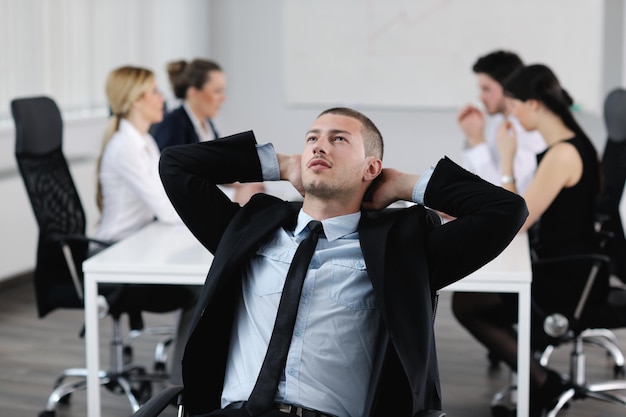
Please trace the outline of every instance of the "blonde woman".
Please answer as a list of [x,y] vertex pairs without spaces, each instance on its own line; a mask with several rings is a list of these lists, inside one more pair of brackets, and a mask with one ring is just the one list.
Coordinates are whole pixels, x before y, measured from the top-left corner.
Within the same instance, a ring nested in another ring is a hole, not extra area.
[[149,126],[163,119],[163,97],[157,88],[152,71],[142,68],[125,66],[114,70],[109,75],[106,86],[107,97],[112,114],[104,136],[102,153],[98,161],[98,192],[97,201],[102,215],[96,234],[98,238],[105,240],[119,240],[134,232],[155,219],[168,223],[177,223],[181,222],[165,193],[158,174],[158,162],[160,153],[154,140],[148,133]]
[[[102,152],[97,164],[98,170],[97,204],[101,211],[101,217],[96,233],[97,238],[109,241],[118,241],[156,220],[164,223],[183,224],[169,200],[158,175],[159,149],[148,130],[151,125],[162,120],[164,100],[156,85],[153,72],[148,69],[131,66],[124,66],[114,70],[109,74],[106,84],[106,94],[112,114],[104,136]],[[171,376],[172,383],[180,383],[180,361],[188,329],[184,325],[189,322],[187,315],[192,313],[200,287],[171,285],[127,285],[124,291],[124,297],[137,303],[137,311],[165,312],[182,308],[178,329],[178,337],[174,354]]]

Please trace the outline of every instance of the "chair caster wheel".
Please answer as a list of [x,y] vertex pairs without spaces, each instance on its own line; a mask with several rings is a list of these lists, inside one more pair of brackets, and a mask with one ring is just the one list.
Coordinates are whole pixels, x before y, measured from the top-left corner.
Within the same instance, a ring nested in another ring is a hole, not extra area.
[[155,373],[160,374],[165,374],[166,372],[166,364],[163,362],[159,361],[154,363],[154,369]]
[[150,382],[146,381],[140,383],[138,387],[132,390],[132,392],[139,404],[143,405],[151,398],[152,394],[152,386]]
[[126,365],[132,363],[133,359],[133,350],[132,346],[126,345],[123,348],[122,356],[123,358],[123,363]]
[[55,411],[48,411],[46,410],[39,413],[38,417],[54,417],[55,415]]
[[500,366],[501,358],[496,354],[490,351],[489,353],[488,351],[487,358],[489,363],[489,367],[491,370],[495,370],[500,368]]
[[59,404],[68,405],[70,402],[71,394],[66,394],[60,398],[58,402]]
[[496,405],[491,407],[491,413],[492,417],[512,417],[516,416],[517,412],[516,409],[512,409],[507,407],[503,405]]

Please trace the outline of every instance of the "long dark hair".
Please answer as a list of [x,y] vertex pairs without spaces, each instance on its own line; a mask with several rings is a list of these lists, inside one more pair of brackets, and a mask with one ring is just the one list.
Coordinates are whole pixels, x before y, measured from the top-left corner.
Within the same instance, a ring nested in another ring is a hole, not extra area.
[[575,119],[570,109],[574,101],[569,94],[561,85],[558,79],[552,70],[546,66],[541,64],[535,64],[520,68],[512,73],[504,82],[503,87],[506,95],[520,100],[525,101],[532,99],[542,102],[548,109],[561,118],[564,124],[578,135],[586,137],[586,135]]
[[[558,79],[552,70],[547,66],[540,64],[534,64],[518,69],[505,80],[503,87],[505,94],[510,97],[524,101],[533,99],[539,101],[562,120],[566,127],[573,131],[576,135],[580,137],[591,155],[594,155],[595,159],[599,161],[597,150],[586,134],[575,119],[573,114],[570,109],[573,103],[573,99],[569,94],[561,85]],[[602,177],[598,167],[598,175],[600,186],[602,183]]]

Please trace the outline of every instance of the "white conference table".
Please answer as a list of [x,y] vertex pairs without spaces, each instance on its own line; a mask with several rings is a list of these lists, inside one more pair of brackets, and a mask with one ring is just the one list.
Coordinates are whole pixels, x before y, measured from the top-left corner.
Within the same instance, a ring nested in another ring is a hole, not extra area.
[[[98,379],[100,351],[99,346],[99,321],[97,303],[97,287],[99,283],[174,284],[203,284],[213,257],[185,227],[153,223],[128,238],[93,256],[83,263],[85,292],[86,362],[88,371],[87,384],[87,405],[88,417],[101,417],[100,383]],[[517,417],[528,417],[530,349],[530,292],[531,274],[530,261],[526,235],[520,235],[494,260],[462,280],[448,286],[443,290],[486,292],[510,292],[519,294],[518,329],[518,372]]]

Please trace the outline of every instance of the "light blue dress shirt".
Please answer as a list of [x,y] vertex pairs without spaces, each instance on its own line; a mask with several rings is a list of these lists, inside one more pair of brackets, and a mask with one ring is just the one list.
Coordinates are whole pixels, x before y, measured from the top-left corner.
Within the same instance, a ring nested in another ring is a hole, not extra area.
[[[319,240],[304,283],[293,336],[284,373],[278,388],[276,402],[298,405],[341,417],[357,417],[363,415],[373,368],[377,357],[382,329],[380,315],[360,247],[358,229],[361,212],[323,220],[324,234]],[[222,408],[233,402],[247,400],[254,386],[267,349],[287,272],[298,245],[309,232],[306,225],[313,218],[300,210],[295,231],[278,229],[273,237],[259,248],[244,271],[242,279],[242,298],[236,312],[222,397]],[[278,164],[272,148],[265,145],[258,148],[265,179],[278,179]],[[423,203],[423,194],[433,169],[429,169],[417,183],[413,194],[414,202]]]

